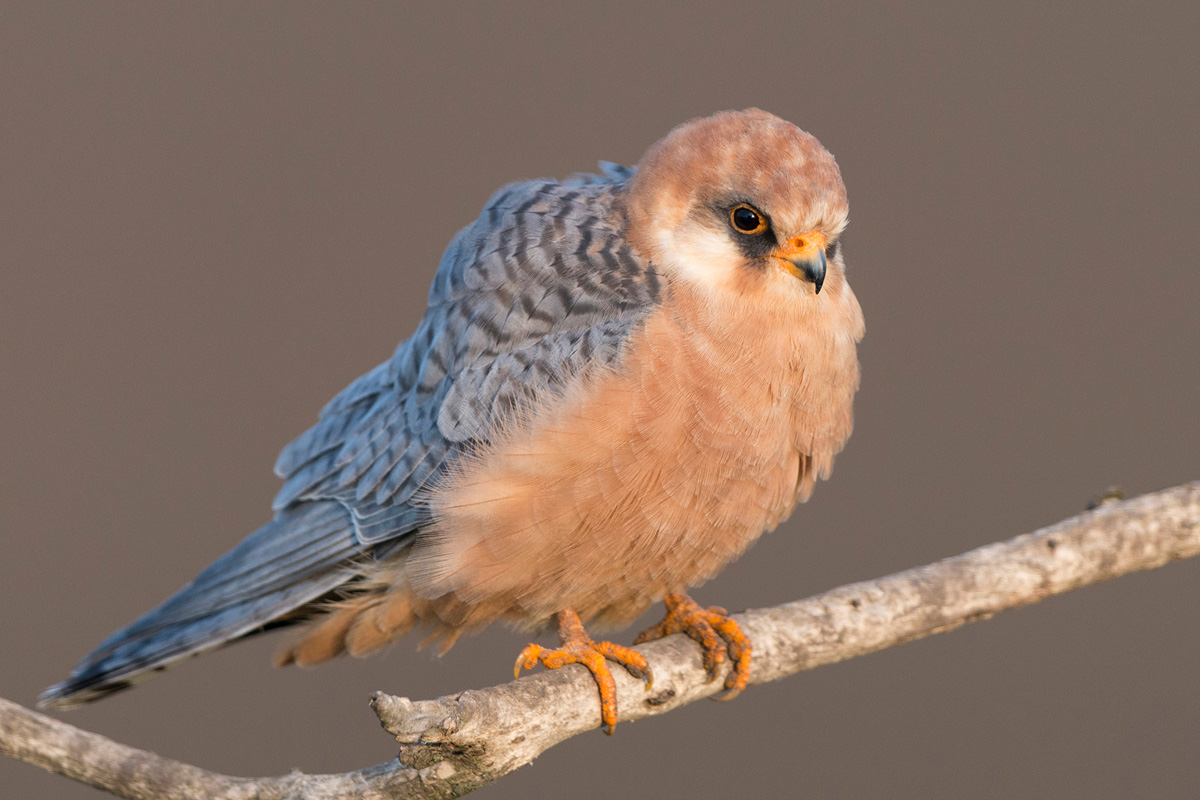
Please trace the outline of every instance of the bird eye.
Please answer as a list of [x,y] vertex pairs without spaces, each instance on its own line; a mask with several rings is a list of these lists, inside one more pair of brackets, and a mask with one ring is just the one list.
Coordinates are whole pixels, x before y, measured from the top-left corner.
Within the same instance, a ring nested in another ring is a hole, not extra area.
[[746,204],[739,204],[730,210],[730,222],[737,231],[744,234],[751,235],[763,233],[767,227],[766,220],[760,212]]

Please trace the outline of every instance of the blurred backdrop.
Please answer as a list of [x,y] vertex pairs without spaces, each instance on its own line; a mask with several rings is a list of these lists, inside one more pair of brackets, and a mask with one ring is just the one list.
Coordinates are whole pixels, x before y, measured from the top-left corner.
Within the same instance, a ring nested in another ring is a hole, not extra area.
[[[1200,199],[1198,6],[1094,4],[904,4],[904,9],[854,9],[843,3],[505,4],[502,9],[431,4],[64,4],[4,2],[0,24],[0,696],[28,704],[109,632],[150,608],[269,517],[275,455],[340,387],[385,358],[414,327],[442,248],[503,182],[593,169],[598,158],[630,163],[676,123],[720,109],[761,106],[815,133],[840,161],[852,205],[845,257],[867,320],[856,431],[833,476],[793,518],[695,596],[734,609],[775,604],[935,560],[1071,516],[1112,483],[1134,494],[1200,478],[1200,277],[1195,248]],[[733,704],[707,704],[572,740],[476,795],[481,798],[796,796],[831,798],[1194,798],[1199,781],[1200,563],[1194,560],[1080,591],[944,635],[749,690]],[[271,668],[275,636],[214,652],[64,719],[129,744],[236,776],[348,770],[388,759],[396,750],[365,704],[376,688],[421,699],[504,681],[526,636],[496,627],[438,659],[405,640],[382,656],[309,670]],[[93,798],[99,793],[0,759],[0,795],[17,798]]]

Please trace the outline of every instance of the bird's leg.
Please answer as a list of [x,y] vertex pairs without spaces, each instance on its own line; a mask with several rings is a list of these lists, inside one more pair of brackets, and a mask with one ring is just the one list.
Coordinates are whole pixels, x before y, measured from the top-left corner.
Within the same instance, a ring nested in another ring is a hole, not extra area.
[[549,669],[557,669],[567,664],[576,663],[584,665],[592,674],[599,688],[602,720],[608,734],[612,735],[617,719],[615,683],[606,660],[612,660],[622,665],[635,677],[644,681],[648,691],[653,685],[653,675],[645,657],[633,650],[607,641],[595,642],[587,633],[578,615],[569,608],[557,613],[560,648],[552,649],[530,643],[519,656],[514,667],[514,677],[519,676],[521,669],[532,669],[539,662]]
[[717,607],[702,608],[684,592],[667,594],[663,601],[668,611],[663,621],[642,632],[635,640],[635,645],[661,638],[676,633],[684,633],[702,646],[703,662],[710,681],[716,678],[720,666],[728,657],[733,663],[733,669],[725,680],[726,693],[718,699],[723,700],[733,699],[745,688],[748,682],[752,651],[750,641],[738,623],[730,617],[725,609]]

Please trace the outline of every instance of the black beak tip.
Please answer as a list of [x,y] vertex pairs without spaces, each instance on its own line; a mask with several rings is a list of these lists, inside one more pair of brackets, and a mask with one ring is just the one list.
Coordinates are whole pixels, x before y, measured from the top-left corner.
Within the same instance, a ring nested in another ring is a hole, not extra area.
[[803,262],[802,268],[807,279],[813,283],[816,295],[820,293],[826,276],[827,266],[827,259],[823,249],[817,253],[815,258]]

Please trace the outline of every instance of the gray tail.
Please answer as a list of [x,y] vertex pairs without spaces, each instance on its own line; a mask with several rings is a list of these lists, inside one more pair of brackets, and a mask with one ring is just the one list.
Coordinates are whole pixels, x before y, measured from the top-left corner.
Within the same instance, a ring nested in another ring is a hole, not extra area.
[[117,692],[181,659],[209,650],[256,631],[339,587],[353,577],[344,565],[360,551],[349,512],[337,501],[303,502],[280,511],[277,516],[207,568],[163,604],[105,640],[76,667],[67,680],[49,688],[39,698],[39,707],[70,708]]

